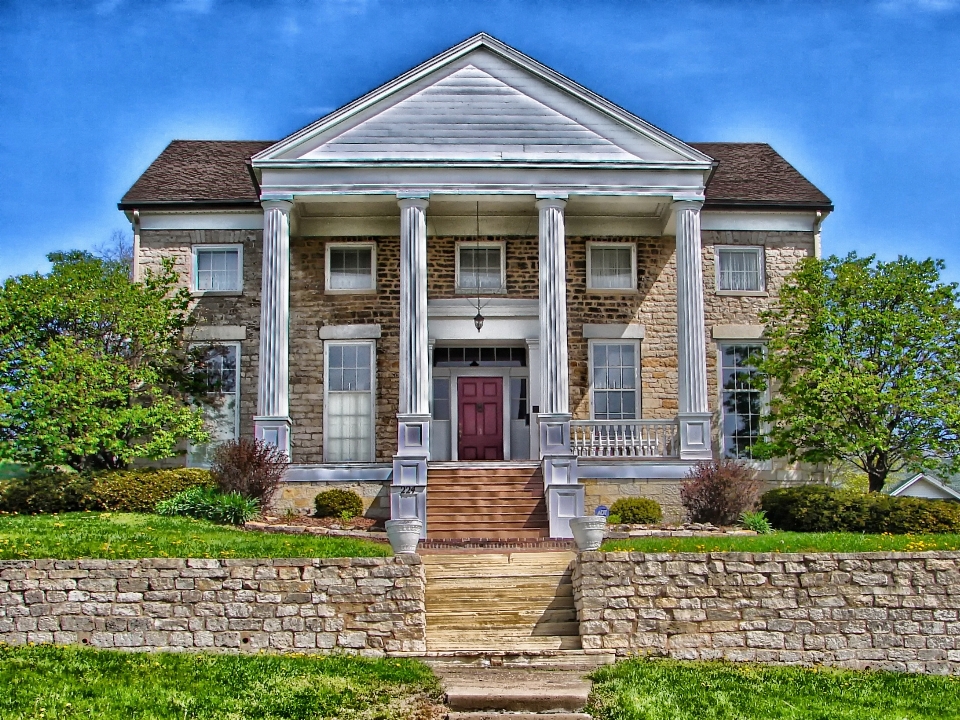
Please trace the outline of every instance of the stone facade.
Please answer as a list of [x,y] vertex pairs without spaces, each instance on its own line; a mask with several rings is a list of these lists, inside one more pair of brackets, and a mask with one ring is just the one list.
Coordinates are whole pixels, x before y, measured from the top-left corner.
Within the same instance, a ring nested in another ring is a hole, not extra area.
[[684,553],[680,554],[582,552],[572,576],[583,649],[615,651],[619,655],[648,654],[682,659],[743,661],[788,664],[827,664],[847,667],[960,675],[960,552],[825,554]]
[[680,501],[680,482],[674,479],[600,479],[581,478],[580,482],[584,487],[584,504],[587,514],[592,514],[595,508],[601,504],[610,507],[619,498],[645,497],[655,501],[661,506],[664,522],[677,523],[684,519],[684,510]]
[[390,652],[425,652],[424,571],[417,555],[388,558],[289,559],[275,560],[164,559],[120,560],[40,560],[0,561],[0,642],[12,645],[31,643],[83,644],[95,647],[137,650],[174,650],[341,652],[378,656]]
[[313,514],[315,508],[314,499],[318,493],[331,489],[351,491],[359,494],[364,506],[363,517],[379,520],[390,520],[389,483],[373,481],[365,482],[347,482],[343,481],[317,482],[292,481],[284,483],[279,497],[273,503],[273,509],[278,513],[291,512],[301,515]]

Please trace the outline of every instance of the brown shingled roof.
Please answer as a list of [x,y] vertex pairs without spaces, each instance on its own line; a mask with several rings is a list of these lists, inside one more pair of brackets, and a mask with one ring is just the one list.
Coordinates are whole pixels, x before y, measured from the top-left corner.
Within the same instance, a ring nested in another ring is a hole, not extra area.
[[719,163],[706,188],[706,205],[714,207],[739,206],[799,207],[817,209],[832,210],[832,204],[829,198],[817,188],[770,146],[765,143],[688,143],[693,147],[710,156]]
[[[153,205],[175,205],[235,207],[259,206],[259,193],[247,163],[251,156],[275,143],[271,141],[177,141],[171,142],[124,196],[119,206],[123,210]],[[706,188],[706,207],[743,207],[832,209],[831,201],[766,143],[689,143],[694,147],[712,157],[719,163]]]
[[251,156],[275,143],[268,141],[193,141],[175,140],[169,144],[140,177],[124,196],[120,204],[121,210],[151,204],[199,204],[228,206],[259,205],[259,192],[250,174],[247,163]]

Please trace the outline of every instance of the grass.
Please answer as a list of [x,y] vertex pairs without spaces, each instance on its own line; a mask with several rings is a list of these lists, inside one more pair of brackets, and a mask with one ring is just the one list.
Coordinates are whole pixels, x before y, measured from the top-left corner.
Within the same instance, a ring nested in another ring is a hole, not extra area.
[[0,718],[59,720],[94,717],[104,720],[141,718],[166,719],[271,720],[289,718],[335,718],[365,720],[389,720],[428,717],[430,702],[440,697],[439,685],[429,669],[416,661],[392,659],[367,659],[342,655],[325,656],[132,653],[52,646],[0,647]]
[[57,559],[82,559],[89,558],[128,559],[150,557],[235,558],[317,557],[374,557],[392,555],[388,545],[354,538],[278,534],[246,531],[190,518],[124,513],[87,512],[56,515],[0,515],[0,559],[52,558]]
[[960,678],[881,672],[858,672],[819,668],[777,667],[720,663],[697,663],[666,660],[629,660],[596,671],[592,676],[595,682],[588,710],[599,720],[945,720],[960,718]]
[[601,547],[603,551],[630,551],[655,553],[694,552],[779,552],[786,553],[809,552],[827,552],[850,553],[854,552],[956,550],[960,549],[960,534],[897,535],[883,534],[777,532],[772,534],[751,536],[683,537],[644,537],[605,541]]

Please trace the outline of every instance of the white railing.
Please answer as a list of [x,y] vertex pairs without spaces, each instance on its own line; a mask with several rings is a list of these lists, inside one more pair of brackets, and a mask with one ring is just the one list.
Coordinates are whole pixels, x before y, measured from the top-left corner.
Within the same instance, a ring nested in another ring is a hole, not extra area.
[[679,457],[678,423],[672,420],[585,420],[571,422],[571,442],[573,450],[579,458],[670,458]]

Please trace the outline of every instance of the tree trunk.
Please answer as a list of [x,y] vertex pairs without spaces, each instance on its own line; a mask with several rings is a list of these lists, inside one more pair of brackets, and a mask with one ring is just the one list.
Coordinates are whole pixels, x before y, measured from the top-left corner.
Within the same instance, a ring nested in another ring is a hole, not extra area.
[[882,489],[884,487],[887,473],[873,472],[875,473],[868,473],[869,485],[869,492],[874,493],[874,492],[879,493]]

